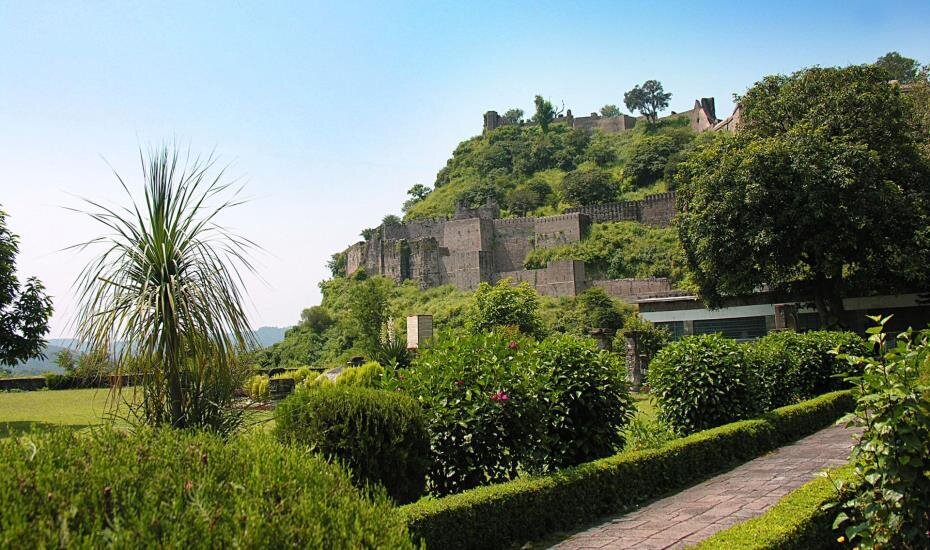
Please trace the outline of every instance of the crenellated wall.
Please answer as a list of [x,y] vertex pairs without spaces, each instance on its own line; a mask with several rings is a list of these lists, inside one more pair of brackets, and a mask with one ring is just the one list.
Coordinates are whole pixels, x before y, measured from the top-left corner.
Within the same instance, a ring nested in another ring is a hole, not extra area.
[[599,285],[614,296],[625,298],[644,292],[658,292],[664,289],[661,280],[587,281],[584,262],[569,260],[550,262],[544,269],[524,270],[524,260],[533,249],[556,246],[582,240],[591,221],[637,220],[656,225],[667,225],[674,214],[674,193],[649,196],[642,200],[587,207],[561,215],[539,218],[527,217],[523,218],[497,219],[496,205],[475,209],[459,208],[455,219],[434,219],[401,224],[382,225],[369,241],[354,244],[346,250],[347,273],[351,274],[363,267],[369,274],[387,276],[395,281],[414,280],[421,289],[448,284],[464,290],[475,289],[480,282],[492,282],[507,278],[532,284],[541,294],[553,296],[574,296],[592,285]]
[[669,225],[676,212],[676,196],[674,191],[646,196],[643,200],[624,201],[570,208],[568,212],[585,214],[594,222],[636,221],[651,226],[665,227]]
[[608,294],[614,297],[627,300],[637,297],[667,292],[672,290],[671,284],[667,278],[645,278],[641,279],[631,278],[621,279],[599,280],[593,282],[594,286],[601,288]]

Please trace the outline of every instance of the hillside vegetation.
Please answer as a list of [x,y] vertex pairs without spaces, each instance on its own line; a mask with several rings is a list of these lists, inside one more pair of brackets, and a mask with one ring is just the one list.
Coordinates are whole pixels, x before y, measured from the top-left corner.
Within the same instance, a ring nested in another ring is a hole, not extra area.
[[456,202],[461,200],[476,208],[493,198],[502,206],[502,216],[547,215],[559,213],[568,207],[636,198],[669,189],[669,182],[684,151],[693,146],[696,139],[706,139],[691,131],[687,116],[673,116],[661,120],[655,127],[642,122],[629,131],[610,134],[597,130],[570,129],[563,124],[552,124],[545,133],[538,125],[507,125],[461,142],[443,168],[438,172],[432,192],[415,194],[404,206],[406,220],[449,216],[454,213]]

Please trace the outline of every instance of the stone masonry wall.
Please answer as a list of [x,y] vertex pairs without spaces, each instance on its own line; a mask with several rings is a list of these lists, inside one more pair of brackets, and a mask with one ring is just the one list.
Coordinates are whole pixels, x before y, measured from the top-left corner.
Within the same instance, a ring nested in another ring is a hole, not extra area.
[[533,248],[533,244],[536,233],[536,218],[515,218],[513,219],[497,219],[493,221],[494,231],[493,253],[494,271],[512,271],[522,269],[525,258]]
[[577,212],[587,215],[592,222],[637,221],[644,224],[661,227],[668,226],[676,211],[676,197],[673,191],[659,194],[650,195],[641,200],[616,202],[604,204],[579,207],[568,209],[572,213]]
[[528,282],[542,295],[558,297],[559,296],[575,296],[584,291],[586,284],[584,262],[573,260],[561,260],[548,263],[546,268],[530,270],[525,269],[506,272],[497,272],[493,281],[508,279],[515,283]]
[[581,213],[571,213],[535,219],[535,236],[534,243],[537,248],[549,247],[574,242],[581,240],[589,222],[589,217]]

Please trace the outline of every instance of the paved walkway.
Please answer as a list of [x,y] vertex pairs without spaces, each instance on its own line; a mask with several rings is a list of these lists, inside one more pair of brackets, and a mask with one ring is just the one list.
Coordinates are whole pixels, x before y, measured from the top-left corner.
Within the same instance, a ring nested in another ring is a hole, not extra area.
[[608,548],[613,549],[635,548],[645,550],[687,547],[707,538],[716,532],[755,516],[760,515],[785,495],[813,478],[818,471],[845,463],[852,445],[852,432],[842,427],[832,426],[674,495],[654,502],[634,512],[606,520],[600,524],[575,534],[558,544],[553,548],[566,549]]

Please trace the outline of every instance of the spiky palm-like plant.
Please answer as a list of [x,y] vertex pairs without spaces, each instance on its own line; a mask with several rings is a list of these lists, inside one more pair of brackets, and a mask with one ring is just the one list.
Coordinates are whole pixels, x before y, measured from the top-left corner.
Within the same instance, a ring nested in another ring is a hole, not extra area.
[[[132,205],[115,209],[87,200],[92,209],[86,213],[107,228],[107,234],[78,246],[102,248],[102,252],[85,267],[77,282],[80,305],[77,321],[78,337],[91,349],[110,349],[117,376],[131,373],[141,377],[141,399],[128,400],[135,416],[148,424],[211,429],[226,433],[235,428],[241,416],[230,406],[234,391],[243,381],[236,354],[254,347],[254,339],[244,310],[241,269],[253,271],[248,252],[255,245],[218,224],[217,215],[242,202],[230,191],[223,169],[216,169],[213,155],[203,159],[179,154],[176,148],[166,146],[140,155],[144,187],[144,200],[136,200],[126,182],[116,174]],[[110,401],[118,403],[122,385],[116,385]]]

